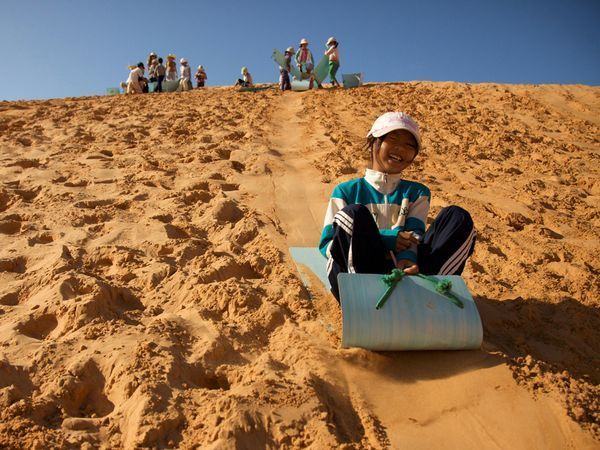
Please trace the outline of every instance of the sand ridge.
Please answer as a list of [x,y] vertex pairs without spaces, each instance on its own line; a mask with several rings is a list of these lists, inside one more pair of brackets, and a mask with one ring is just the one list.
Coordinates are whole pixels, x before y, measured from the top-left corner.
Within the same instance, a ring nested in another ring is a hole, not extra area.
[[[0,103],[0,375],[0,442],[7,446],[55,447],[348,448],[428,447],[443,441],[450,447],[591,448],[597,444],[600,322],[598,270],[600,90],[584,86],[531,86],[416,82],[365,86],[354,90],[240,93],[228,87],[169,94]],[[362,141],[373,119],[386,110],[403,110],[414,116],[423,128],[423,153],[406,176],[427,183],[433,195],[431,216],[446,204],[459,204],[472,212],[480,237],[465,275],[485,322],[485,344],[480,352],[378,354],[357,349],[339,350],[340,312],[331,297],[316,285],[309,291],[301,283],[286,250],[291,245],[316,245],[328,196],[335,183],[361,174],[368,160]]]

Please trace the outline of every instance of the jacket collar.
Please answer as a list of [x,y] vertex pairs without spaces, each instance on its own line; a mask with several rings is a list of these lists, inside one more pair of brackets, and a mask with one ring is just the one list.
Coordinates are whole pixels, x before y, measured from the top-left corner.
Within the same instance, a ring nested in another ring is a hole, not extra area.
[[366,169],[366,172],[364,177],[367,182],[379,192],[385,195],[392,193],[397,187],[402,180],[401,174],[388,174],[370,169]]

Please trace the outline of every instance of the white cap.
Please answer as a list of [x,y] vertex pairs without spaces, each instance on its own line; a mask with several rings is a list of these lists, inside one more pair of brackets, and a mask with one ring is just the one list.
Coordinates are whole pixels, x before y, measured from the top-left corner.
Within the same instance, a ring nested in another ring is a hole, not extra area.
[[305,44],[307,44],[308,46],[309,43],[307,39],[306,38],[302,38],[300,42],[300,45]]
[[402,112],[387,112],[377,118],[373,124],[367,136],[367,137],[372,136],[378,138],[392,131],[403,129],[409,131],[415,138],[418,146],[417,151],[421,150],[421,138],[418,124],[407,114]]
[[183,58],[180,59],[180,64],[185,64],[187,63],[187,59]]
[[203,66],[201,65],[199,65],[198,68],[198,70],[203,70]]
[[332,36],[333,37],[330,37],[327,41],[326,45],[330,45],[333,42],[337,42],[336,38]]

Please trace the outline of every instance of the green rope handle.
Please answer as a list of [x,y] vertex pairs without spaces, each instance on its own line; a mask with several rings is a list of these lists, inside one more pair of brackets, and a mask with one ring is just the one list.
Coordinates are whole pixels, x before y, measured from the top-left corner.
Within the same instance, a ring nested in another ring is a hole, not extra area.
[[[448,298],[453,304],[462,309],[464,308],[464,303],[455,295],[451,291],[452,285],[451,281],[447,279],[437,280],[435,278],[421,274],[416,274],[416,276],[428,281],[434,285],[436,292]],[[402,269],[395,268],[388,274],[382,276],[382,280],[388,287],[376,304],[376,308],[377,310],[381,309],[393,291],[396,286],[406,274]]]
[[379,310],[385,303],[393,291],[398,282],[407,274],[403,270],[395,268],[388,274],[382,276],[382,280],[388,287],[384,293],[378,301],[376,305],[376,309]]

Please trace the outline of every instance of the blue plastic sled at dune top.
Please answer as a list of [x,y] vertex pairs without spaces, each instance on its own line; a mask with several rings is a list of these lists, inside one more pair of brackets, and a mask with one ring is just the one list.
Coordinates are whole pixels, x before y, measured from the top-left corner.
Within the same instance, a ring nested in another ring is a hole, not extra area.
[[[464,308],[459,308],[445,296],[436,292],[431,282],[417,277],[406,276],[396,286],[391,295],[380,310],[374,307],[387,288],[379,274],[340,274],[338,278],[342,311],[342,347],[359,347],[371,350],[454,350],[479,348],[483,338],[482,324],[476,305],[462,278],[458,276],[436,276],[431,278],[449,280],[452,284],[452,293],[462,301]],[[326,261],[317,248],[294,247],[289,250],[297,266],[304,284],[310,287],[310,277],[305,268],[313,272],[328,291],[329,287],[326,268]]]
[[358,87],[362,85],[363,83],[363,73],[353,73],[351,74],[342,74],[342,80],[344,88],[349,88]]

